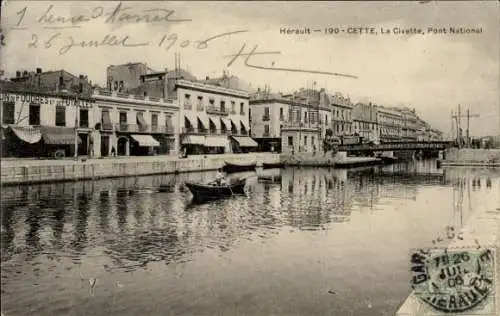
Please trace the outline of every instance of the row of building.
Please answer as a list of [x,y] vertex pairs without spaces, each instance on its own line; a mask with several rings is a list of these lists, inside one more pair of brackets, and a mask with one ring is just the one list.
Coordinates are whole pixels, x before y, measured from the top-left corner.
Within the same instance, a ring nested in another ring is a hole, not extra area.
[[199,80],[186,71],[178,68],[159,72],[154,71],[142,63],[121,64],[107,67],[107,86],[103,88],[92,84],[85,75],[76,76],[64,70],[43,72],[41,68],[33,72],[18,71],[15,78],[2,81],[2,124],[1,135],[3,156],[74,156],[83,155],[95,157],[122,155],[150,155],[209,154],[260,151],[315,151],[321,149],[323,139],[328,129],[338,136],[360,135],[366,137],[379,138],[384,141],[437,139],[440,133],[432,129],[416,115],[414,110],[388,108],[371,104],[356,104],[339,94],[330,95],[324,90],[303,89],[288,95],[257,91],[252,93],[237,77],[225,75],[219,78]]

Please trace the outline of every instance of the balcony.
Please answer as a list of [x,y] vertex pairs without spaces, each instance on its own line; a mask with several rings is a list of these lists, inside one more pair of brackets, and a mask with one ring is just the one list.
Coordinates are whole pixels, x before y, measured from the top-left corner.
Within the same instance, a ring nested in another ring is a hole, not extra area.
[[269,121],[270,120],[270,116],[268,115],[263,115],[262,120],[265,121]]
[[102,127],[101,129],[104,131],[112,131],[113,129],[113,125],[111,124],[101,123]]
[[[89,124],[88,120],[80,120],[78,125],[80,129],[81,128],[89,128]],[[38,124],[30,124],[33,125],[40,125]]]
[[212,106],[208,106],[206,110],[207,114],[224,115],[229,115],[229,111],[227,109],[223,109]]
[[197,103],[196,110],[199,111],[203,111],[204,109],[204,105],[200,103],[198,105]]
[[153,133],[162,134],[173,133],[173,127],[171,126],[152,126],[148,125],[144,126],[136,124],[132,124],[120,123],[115,125],[115,130],[119,132],[142,133]]
[[245,112],[244,111],[240,111],[240,115],[243,116],[245,115]]
[[236,110],[232,109],[234,110],[231,110],[230,114],[232,115],[236,115],[237,114]]
[[293,122],[289,122],[285,124],[284,124],[282,128],[281,128],[283,131],[288,130],[295,130],[300,131],[298,130],[307,131],[312,131],[312,132],[316,131],[320,131],[321,129],[317,124],[313,123],[307,123]]
[[183,128],[182,130],[182,134],[195,135],[227,135],[228,132],[225,130],[213,130],[215,129],[210,130],[198,128]]
[[184,104],[184,109],[189,110],[191,110],[193,106],[192,107],[192,103],[188,102],[187,102],[185,103]]
[[280,119],[279,117],[280,121],[285,121],[286,120],[284,116],[282,115],[280,115]]

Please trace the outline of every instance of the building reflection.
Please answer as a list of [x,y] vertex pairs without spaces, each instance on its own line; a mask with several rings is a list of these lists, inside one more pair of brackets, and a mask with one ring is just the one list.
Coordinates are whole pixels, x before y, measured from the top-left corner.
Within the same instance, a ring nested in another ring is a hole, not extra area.
[[[291,226],[301,230],[322,230],[334,225],[349,222],[353,212],[371,211],[389,200],[408,201],[415,200],[423,186],[451,186],[455,192],[454,203],[456,209],[466,213],[470,200],[466,195],[473,191],[498,192],[498,180],[500,176],[490,172],[471,172],[464,174],[454,169],[434,170],[431,164],[423,166],[415,164],[349,169],[324,169],[304,168],[273,170],[271,174],[281,180],[276,183],[252,182],[252,193],[247,195],[186,208],[191,194],[176,189],[186,181],[201,181],[212,178],[214,173],[198,174],[168,175],[83,182],[1,188],[7,198],[2,210],[2,260],[9,260],[9,255],[17,242],[26,244],[21,251],[35,257],[42,250],[73,251],[72,255],[79,257],[85,256],[84,248],[103,247],[111,262],[110,268],[131,270],[147,266],[151,262],[161,261],[166,264],[190,260],[200,251],[226,251],[236,246],[244,240],[256,240],[267,239],[278,233],[283,226]],[[52,242],[44,243],[46,228],[50,228]],[[161,190],[162,185],[175,189],[170,191]],[[69,250],[64,249],[65,244],[70,245]],[[73,232],[66,235],[65,230]]]

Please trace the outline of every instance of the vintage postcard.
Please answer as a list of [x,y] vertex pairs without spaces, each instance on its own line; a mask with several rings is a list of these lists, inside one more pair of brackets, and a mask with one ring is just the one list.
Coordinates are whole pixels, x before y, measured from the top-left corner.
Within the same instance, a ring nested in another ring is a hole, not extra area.
[[14,0],[1,2],[0,62],[1,254],[1,316],[128,315],[226,315],[265,316],[346,315],[361,316],[500,315],[500,69],[499,4],[495,1],[90,1],[42,1]]

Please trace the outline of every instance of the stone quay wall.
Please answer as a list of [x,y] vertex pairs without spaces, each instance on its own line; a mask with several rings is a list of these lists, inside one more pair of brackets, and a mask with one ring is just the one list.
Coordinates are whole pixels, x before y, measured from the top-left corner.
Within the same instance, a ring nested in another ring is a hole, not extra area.
[[453,148],[446,150],[446,156],[442,163],[443,165],[470,166],[489,166],[496,167],[500,166],[500,149],[472,149],[466,148],[462,149]]
[[260,163],[279,163],[280,159],[279,154],[265,153],[253,153],[249,154],[225,154],[221,155],[193,156],[184,159],[158,156],[148,157],[117,157],[101,159],[77,160],[34,160],[22,159],[1,161],[1,185],[10,185],[64,181],[86,180],[134,176],[216,170],[224,165],[225,161],[239,164]]

